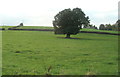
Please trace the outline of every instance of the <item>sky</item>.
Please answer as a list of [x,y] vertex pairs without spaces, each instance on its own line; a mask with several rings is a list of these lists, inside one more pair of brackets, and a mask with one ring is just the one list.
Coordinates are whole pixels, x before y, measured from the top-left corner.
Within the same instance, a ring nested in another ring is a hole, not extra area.
[[120,19],[120,2],[119,0],[118,7],[119,7],[118,10],[118,19]]
[[90,19],[90,23],[94,25],[99,26],[101,24],[114,24],[118,19],[118,4],[119,0],[0,0],[0,25],[6,25],[15,26],[21,24],[19,23],[24,23],[25,26],[52,26],[52,21],[54,20],[54,16],[61,11],[65,9],[71,8],[72,9],[77,7],[82,9],[86,15],[87,17],[88,15]]

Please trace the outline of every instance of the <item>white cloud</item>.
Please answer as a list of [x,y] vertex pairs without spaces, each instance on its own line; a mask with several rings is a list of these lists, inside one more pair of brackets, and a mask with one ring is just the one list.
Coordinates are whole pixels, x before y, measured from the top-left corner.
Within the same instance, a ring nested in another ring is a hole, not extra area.
[[0,10],[1,8],[0,15],[0,24],[4,24],[13,25],[19,24],[19,22],[24,21],[25,24],[28,25],[52,25],[52,21],[54,16],[60,11],[67,8],[73,8],[77,7],[82,8],[86,15],[90,17],[91,23],[99,25],[97,24],[104,23],[112,22],[112,23],[116,22],[117,19],[118,3],[119,0],[0,0]]

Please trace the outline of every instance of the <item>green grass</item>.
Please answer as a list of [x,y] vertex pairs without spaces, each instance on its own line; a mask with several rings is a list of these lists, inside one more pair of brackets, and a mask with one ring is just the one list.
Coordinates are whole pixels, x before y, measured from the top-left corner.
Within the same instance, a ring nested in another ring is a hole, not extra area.
[[0,76],[2,76],[2,31],[0,31]]
[[91,31],[98,32],[102,32],[115,33],[120,33],[119,31],[113,31],[103,30],[91,29],[86,29],[84,28],[79,31]]
[[7,29],[12,27],[16,27],[14,26],[0,26],[0,28],[4,28]]
[[33,31],[3,31],[2,34],[2,62],[3,60],[2,73],[4,75],[45,75],[47,71],[47,70],[50,66],[52,67],[50,72],[49,73],[53,75],[84,75],[88,73],[89,71],[98,75],[117,75],[118,73],[118,37],[114,35],[91,34],[83,33],[71,36],[75,39],[64,39],[65,35],[54,35],[54,33],[53,32]]
[[[41,26],[20,26],[22,27],[17,27],[17,29],[55,29],[53,27],[49,27]],[[84,28],[79,31],[89,31],[102,32],[115,33],[120,33],[118,31],[114,31],[102,30],[90,29],[86,29]]]
[[49,27],[41,26],[20,26],[22,27],[17,27],[17,29],[53,29],[53,27]]
[[[54,29],[54,27],[49,27],[45,26],[47,27],[43,26],[20,26],[22,27],[17,27],[17,29]],[[101,32],[114,33],[118,33],[116,34],[120,33],[119,31],[114,31],[102,30],[90,29],[86,29],[84,28],[79,31],[88,31]],[[0,28],[4,28],[7,29],[11,27],[15,27],[13,26],[0,26]]]

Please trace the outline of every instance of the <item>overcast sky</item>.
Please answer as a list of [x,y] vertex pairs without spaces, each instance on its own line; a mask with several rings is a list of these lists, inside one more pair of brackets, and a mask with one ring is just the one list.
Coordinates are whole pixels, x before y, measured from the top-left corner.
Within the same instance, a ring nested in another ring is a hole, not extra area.
[[18,24],[22,22],[27,26],[31,25],[34,26],[52,26],[52,22],[54,19],[54,17],[58,12],[68,8],[75,8],[77,7],[82,9],[87,16],[89,16],[90,20],[91,20],[91,24],[98,26],[103,23],[104,24],[113,24],[117,21],[118,17],[118,4],[119,0],[0,0],[0,25],[20,25]]
[[118,7],[119,7],[118,10],[118,19],[120,19],[120,2],[119,0]]

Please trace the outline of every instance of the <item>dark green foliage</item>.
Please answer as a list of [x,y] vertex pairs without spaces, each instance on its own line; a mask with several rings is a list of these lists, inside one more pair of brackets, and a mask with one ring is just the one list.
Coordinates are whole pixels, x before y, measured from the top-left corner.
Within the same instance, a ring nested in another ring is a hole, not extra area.
[[85,25],[83,28],[93,29],[97,29],[98,28],[94,25],[90,24],[89,25]]
[[69,9],[66,9],[58,13],[54,18],[56,20],[53,21],[53,25],[55,30],[55,34],[67,34],[68,39],[72,33],[74,35],[78,33],[79,33],[79,31],[82,27],[82,25],[87,25],[89,22],[89,17],[85,15],[83,11],[79,8],[74,8],[73,10]]
[[94,25],[93,27],[96,29],[99,29]]
[[99,30],[105,30],[105,28],[104,24],[102,24],[99,26]]
[[110,24],[106,24],[105,26],[105,30],[112,30],[112,25]]
[[116,23],[116,28],[117,26],[118,31],[120,31],[120,21],[119,19]]
[[19,26],[23,26],[23,22],[22,24],[21,22]]
[[105,24],[107,25],[101,24],[99,27],[99,29],[102,30],[111,30],[116,31],[120,31],[120,20],[118,20],[115,24],[111,25],[112,24]]

